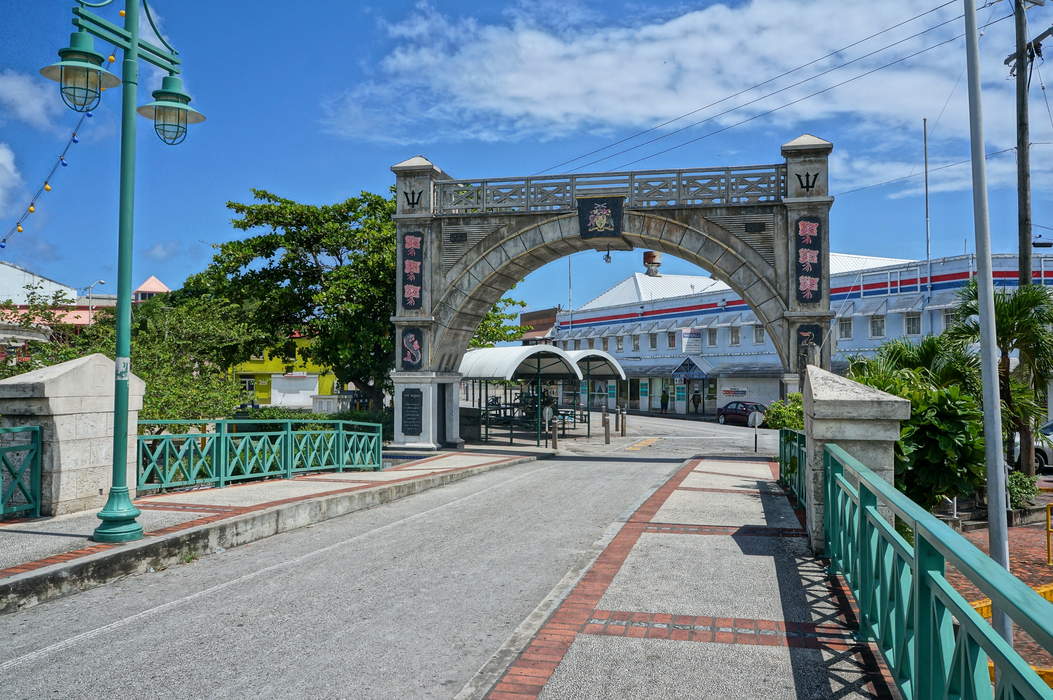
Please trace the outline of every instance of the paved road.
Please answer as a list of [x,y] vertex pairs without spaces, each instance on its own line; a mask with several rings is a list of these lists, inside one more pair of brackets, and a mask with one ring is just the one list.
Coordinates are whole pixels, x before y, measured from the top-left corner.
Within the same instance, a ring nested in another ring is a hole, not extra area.
[[0,695],[6,697],[83,696],[219,697],[451,697],[459,691],[567,574],[592,560],[597,542],[679,467],[680,458],[622,450],[620,455],[577,456],[512,467],[155,573],[135,577],[0,618]]

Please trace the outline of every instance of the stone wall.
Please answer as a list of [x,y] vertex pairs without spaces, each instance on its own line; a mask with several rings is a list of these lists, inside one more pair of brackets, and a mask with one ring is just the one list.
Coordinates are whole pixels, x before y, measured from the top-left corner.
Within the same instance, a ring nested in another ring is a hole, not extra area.
[[[0,380],[0,422],[4,427],[41,425],[42,455],[42,514],[50,516],[101,508],[104,504],[111,481],[113,438],[114,362],[101,354],[93,354],[71,361]],[[129,381],[128,484],[131,496],[135,495],[136,475],[136,438],[138,413],[142,406],[145,383],[133,374]]]

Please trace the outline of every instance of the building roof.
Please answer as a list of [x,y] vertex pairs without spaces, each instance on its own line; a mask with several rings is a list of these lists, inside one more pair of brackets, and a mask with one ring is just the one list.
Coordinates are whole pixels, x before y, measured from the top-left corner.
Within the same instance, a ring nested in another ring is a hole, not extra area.
[[616,358],[604,351],[594,349],[566,350],[566,355],[572,359],[583,373],[592,378],[609,378],[626,379],[626,375],[622,367]]
[[143,282],[139,287],[134,290],[135,293],[146,292],[162,293],[172,291],[168,287],[155,276],[151,275],[148,279]]
[[[643,273],[636,273],[619,282],[575,311],[583,311],[627,304],[648,302],[669,298],[721,291],[731,289],[727,284],[704,275],[672,275],[650,276]],[[838,253],[830,253],[830,274],[834,275],[912,262],[914,260]]]
[[581,381],[582,375],[575,360],[562,350],[552,345],[531,345],[487,348],[472,350],[464,354],[458,370],[463,378],[509,380],[522,377],[532,377],[538,374],[559,377],[573,376]]

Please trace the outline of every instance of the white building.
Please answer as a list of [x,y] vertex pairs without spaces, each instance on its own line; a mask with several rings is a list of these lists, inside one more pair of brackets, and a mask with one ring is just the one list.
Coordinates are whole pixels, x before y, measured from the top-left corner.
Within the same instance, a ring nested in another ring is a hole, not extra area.
[[71,303],[77,298],[77,289],[32,272],[12,263],[0,261],[0,302],[9,300],[18,305],[23,305],[27,303],[27,286],[39,287],[38,293],[47,298],[51,298],[55,294],[60,292],[67,296]]

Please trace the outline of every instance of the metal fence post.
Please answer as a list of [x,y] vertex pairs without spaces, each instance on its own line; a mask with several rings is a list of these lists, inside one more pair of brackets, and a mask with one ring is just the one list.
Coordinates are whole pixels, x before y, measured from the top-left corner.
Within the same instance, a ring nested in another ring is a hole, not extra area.
[[285,424],[283,437],[284,441],[283,450],[283,457],[285,461],[284,469],[287,479],[293,478],[294,466],[293,460],[294,456],[293,434],[291,421],[286,421]]
[[217,484],[220,488],[226,485],[228,474],[228,425],[226,421],[219,421],[216,426],[215,441],[214,445],[215,475],[217,479]]
[[338,471],[340,472],[344,471],[346,465],[344,423],[342,421],[338,423],[337,430],[337,451]]
[[33,518],[40,518],[42,494],[42,487],[41,483],[42,477],[41,431],[40,426],[35,426],[31,433],[32,454],[33,462],[31,466],[31,480],[30,491],[33,496]]
[[375,438],[373,447],[375,451],[375,470],[381,470],[383,466],[382,455],[383,429],[383,425],[377,425],[375,429]]
[[934,597],[930,577],[934,574],[942,576],[945,568],[944,557],[928,542],[926,533],[915,528],[914,557],[914,566],[912,586],[913,610],[913,657],[910,661],[915,690],[914,697],[921,698],[937,697],[942,695],[942,686],[938,688],[936,670],[942,667],[943,661],[940,645],[946,643],[953,646],[953,640],[940,640],[940,630],[934,618]]

